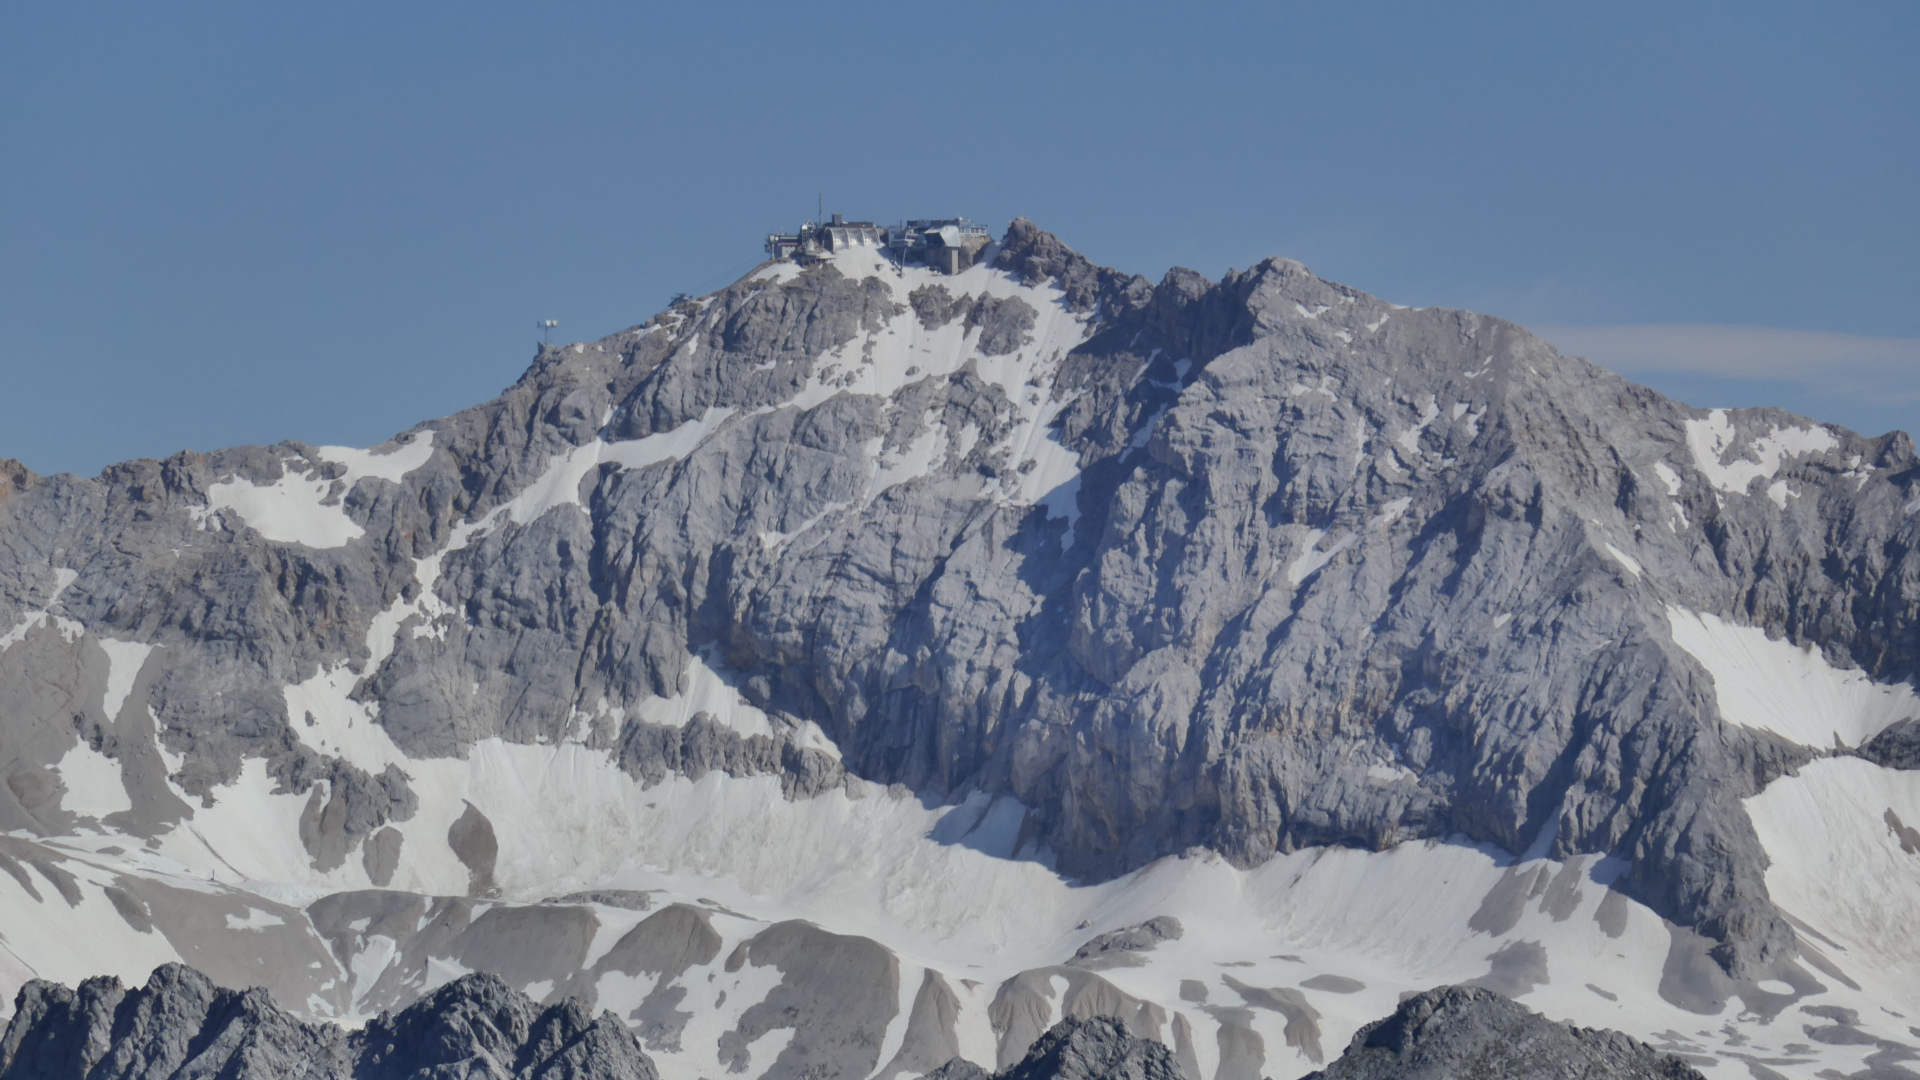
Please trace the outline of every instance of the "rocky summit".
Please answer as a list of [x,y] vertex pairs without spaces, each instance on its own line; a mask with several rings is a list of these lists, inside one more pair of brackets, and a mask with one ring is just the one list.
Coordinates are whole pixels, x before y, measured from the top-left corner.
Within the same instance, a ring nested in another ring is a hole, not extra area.
[[227,988],[260,986],[297,1023],[368,1024],[480,971],[546,1009],[572,999],[619,1018],[665,1077],[908,1077],[963,1059],[1007,1070],[1064,1018],[1114,1018],[1197,1080],[1300,1077],[1410,993],[1465,983],[1683,1054],[1708,1076],[1857,1074],[1920,1046],[1920,696],[1920,463],[1906,434],[1870,438],[1776,410],[1693,409],[1556,350],[1511,322],[1461,311],[1401,308],[1277,258],[1214,281],[1177,269],[1158,282],[1097,266],[1024,219],[949,274],[856,242],[802,263],[782,259],[602,340],[546,348],[499,398],[366,449],[282,443],[119,464],[90,479],[0,471],[0,990],[108,975],[135,983],[180,960]]

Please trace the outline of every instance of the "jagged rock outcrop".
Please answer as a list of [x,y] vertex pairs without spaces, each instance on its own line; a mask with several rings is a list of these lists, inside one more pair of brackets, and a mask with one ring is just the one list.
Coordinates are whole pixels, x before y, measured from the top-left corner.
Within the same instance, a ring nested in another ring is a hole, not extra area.
[[155,970],[144,988],[128,989],[111,977],[89,979],[75,989],[43,981],[30,982],[17,995],[14,1014],[0,1043],[0,1076],[12,1080],[123,1080],[217,1075],[250,1080],[308,1078],[329,1080],[351,1076],[351,1057],[345,1033],[333,1025],[305,1023],[290,1017],[259,987],[244,992],[218,988],[196,970],[175,963]]
[[1451,985],[1408,997],[1392,1015],[1361,1028],[1344,1054],[1326,1069],[1309,1075],[1304,1080],[1576,1080],[1703,1080],[1701,1073],[1679,1058],[1659,1051],[1618,1032],[1575,1027],[1547,1020],[1491,990]]
[[[284,444],[122,463],[91,479],[6,472],[0,500],[0,719],[16,752],[0,785],[0,830],[56,837],[78,826],[53,765],[80,745],[118,765],[129,805],[99,820],[131,835],[156,838],[214,807],[255,762],[278,789],[311,798],[297,835],[316,875],[357,865],[385,885],[429,844],[456,846],[473,895],[502,890],[484,815],[452,835],[402,836],[420,808],[408,761],[462,758],[481,742],[588,746],[642,784],[713,772],[779,776],[789,797],[896,784],[937,802],[975,790],[1013,796],[1033,812],[1021,835],[1080,878],[1106,878],[1199,845],[1244,865],[1317,844],[1371,848],[1454,835],[1557,858],[1609,854],[1631,863],[1613,886],[1708,939],[1718,963],[1748,979],[1783,977],[1797,938],[1766,890],[1766,858],[1741,801],[1836,746],[1795,742],[1722,716],[1708,672],[1673,640],[1669,611],[1706,612],[1819,650],[1824,660],[1889,682],[1912,678],[1920,661],[1920,464],[1905,434],[1870,439],[1773,410],[1694,410],[1553,349],[1513,323],[1461,311],[1399,308],[1277,258],[1215,281],[1178,269],[1158,283],[1095,266],[1028,222],[1016,221],[995,253],[990,284],[916,286],[887,266],[772,267],[598,342],[542,350],[522,379],[492,402],[418,427],[374,453]],[[765,721],[740,731],[712,713],[668,723],[647,714],[719,668]]]
[[[1107,1017],[1064,1019],[1036,1040],[1023,1059],[997,1075],[996,1080],[1185,1080],[1171,1051],[1163,1044],[1131,1034],[1123,1022]],[[948,1074],[958,1080],[959,1068],[950,1064],[956,1072]]]
[[257,987],[243,992],[219,988],[190,967],[172,963],[155,970],[144,988],[128,989],[112,978],[89,979],[76,989],[36,980],[23,988],[0,1048],[0,1078],[7,1080],[162,1080],[217,1076],[229,1080],[412,1080],[452,1076],[506,1080],[657,1080],[655,1068],[626,1027],[609,1014],[594,1018],[574,999],[543,1008],[488,974],[465,975],[396,1014],[384,1014],[356,1033],[292,1018]]
[[982,1067],[964,1058],[954,1058],[925,1075],[927,1080],[992,1080],[993,1074]]
[[1885,767],[1907,770],[1920,770],[1920,722],[1906,720],[1887,728],[1860,749],[1860,756]]

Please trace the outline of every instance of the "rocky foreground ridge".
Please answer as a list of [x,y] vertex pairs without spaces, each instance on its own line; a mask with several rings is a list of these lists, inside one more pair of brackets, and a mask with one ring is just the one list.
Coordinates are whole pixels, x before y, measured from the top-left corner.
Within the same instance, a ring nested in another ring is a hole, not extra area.
[[[509,1080],[656,1080],[658,1072],[633,1035],[612,1013],[593,1018],[577,998],[543,1008],[490,975],[464,975],[394,1015],[383,1015],[359,1031],[302,1021],[277,1008],[264,990],[222,990],[192,968],[174,964],[156,970],[144,988],[128,989],[112,978],[90,979],[75,990],[39,980],[22,988],[0,1047],[0,1080],[177,1080],[214,1076],[227,1080],[424,1080],[448,1077]],[[1545,1020],[1491,991],[1448,986],[1409,998],[1394,1015],[1362,1030],[1346,1054],[1313,1080],[1694,1080],[1700,1075],[1680,1060],[1617,1033],[1579,1029]],[[1066,1018],[1038,1039],[1023,1059],[996,1075],[959,1057],[927,1073],[931,1080],[1194,1080],[1165,1045],[1133,1034],[1119,1019]]]
[[524,1080],[656,1080],[658,1073],[632,1033],[611,1013],[594,1018],[576,998],[543,1009],[493,976],[475,974],[450,983],[397,1014],[381,1016],[358,1031],[300,1020],[275,1005],[263,988],[241,992],[218,987],[193,968],[173,963],[156,969],[144,988],[127,989],[111,976],[88,980],[75,989],[38,980],[22,988],[0,1048],[0,1076],[10,1080],[160,1080],[206,1076],[234,1080],[402,1080],[431,1076]]

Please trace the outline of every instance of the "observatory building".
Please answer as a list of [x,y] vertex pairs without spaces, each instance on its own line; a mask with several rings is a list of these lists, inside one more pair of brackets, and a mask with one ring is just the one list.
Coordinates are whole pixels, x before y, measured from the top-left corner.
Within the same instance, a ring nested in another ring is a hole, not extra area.
[[883,247],[902,263],[921,263],[947,274],[956,274],[972,266],[992,241],[988,229],[966,218],[913,219],[886,229],[868,221],[850,222],[837,212],[826,222],[807,222],[792,234],[770,234],[765,241],[765,250],[772,259],[793,259],[804,264],[819,261],[833,253],[857,246]]

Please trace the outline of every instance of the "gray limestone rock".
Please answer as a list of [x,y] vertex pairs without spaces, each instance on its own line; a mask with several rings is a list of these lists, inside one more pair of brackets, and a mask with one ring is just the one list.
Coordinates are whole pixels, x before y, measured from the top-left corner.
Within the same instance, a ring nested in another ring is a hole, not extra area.
[[911,1010],[900,1048],[885,1068],[875,1075],[875,1080],[888,1080],[902,1072],[924,1073],[932,1077],[947,1069],[951,1080],[974,1080],[968,1070],[987,1076],[984,1070],[960,1057],[958,1029],[961,1002],[944,977],[930,966],[925,971]]
[[[875,1070],[886,1029],[898,1010],[899,962],[891,952],[868,938],[832,934],[804,921],[779,922],[742,943],[726,961],[726,970],[737,971],[744,965],[776,968],[782,978],[766,997],[743,1012],[734,1028],[719,1039],[720,1060],[733,1072],[751,1071],[770,1080],[800,1080],[821,1076],[869,1076]],[[794,1033],[771,1063],[755,1060],[750,1047],[765,1034],[785,1027]]]
[[640,890],[613,889],[593,889],[549,898],[543,902],[562,904],[596,904],[641,911],[647,910],[653,905],[648,891]]
[[1180,1071],[1173,1052],[1159,1042],[1130,1033],[1122,1022],[1105,1016],[1085,1019],[1070,1018],[1060,1021],[1038,1039],[1020,1061],[997,1075],[997,1080],[1187,1080]]
[[[289,714],[287,687],[346,672],[368,719],[410,757],[464,757],[480,740],[587,745],[648,785],[678,774],[777,775],[790,799],[864,783],[905,786],[933,801],[984,790],[1029,808],[1020,839],[1074,877],[1099,880],[1201,845],[1243,866],[1311,845],[1367,847],[1454,836],[1557,857],[1617,855],[1631,866],[1612,886],[1707,940],[1713,962],[1743,978],[1771,978],[1799,946],[1765,887],[1765,858],[1741,800],[1831,748],[1799,746],[1721,716],[1709,673],[1673,640],[1668,608],[1713,613],[1892,683],[1920,674],[1920,463],[1906,434],[1869,438],[1767,409],[1706,414],[1555,350],[1510,322],[1462,311],[1399,308],[1276,259],[1214,281],[1178,268],[1158,282],[1098,267],[1022,219],[991,254],[994,271],[1047,291],[999,298],[930,285],[898,304],[888,281],[821,265],[781,279],[755,275],[597,342],[544,349],[497,399],[406,432],[377,453],[428,452],[404,477],[362,476],[299,442],[126,462],[89,479],[0,469],[0,831],[52,837],[80,827],[53,764],[82,740],[119,765],[133,806],[114,828],[155,837],[187,821],[255,761],[307,806],[298,837],[316,870],[357,864],[387,882],[413,857],[387,829],[419,809],[405,767],[372,768],[310,738],[308,717]],[[768,718],[771,733],[741,734],[714,716],[678,727],[643,722],[635,707],[685,688],[701,662]],[[220,499],[233,485],[311,485],[339,515],[338,536],[295,536]],[[957,362],[881,393],[870,376],[877,348],[910,326],[965,330]],[[985,378],[1061,312],[1084,334],[1017,386]],[[448,835],[480,896],[497,887],[493,825],[475,810]],[[665,457],[627,466],[595,448],[696,429],[705,435]],[[112,663],[101,642],[151,647],[112,717],[102,704]],[[1042,443],[1070,464],[1073,478],[1015,500]],[[1740,486],[1763,440],[1789,429],[1809,448]],[[1859,752],[1896,768],[1911,760],[1912,726],[1887,732]],[[927,467],[875,492],[876,477],[931,444]],[[378,664],[367,631],[388,611],[404,620]],[[800,737],[810,722],[840,749],[835,759]]]
[[1585,1029],[1547,1020],[1491,990],[1451,985],[1408,997],[1391,1016],[1359,1029],[1345,1053],[1327,1069],[1309,1075],[1305,1080],[1449,1080],[1470,1076],[1480,1080],[1699,1080],[1702,1074],[1682,1060],[1613,1031]]
[[610,1012],[594,1018],[576,998],[543,1008],[491,975],[463,976],[396,1014],[384,1014],[350,1037],[355,1059],[354,1080],[409,1080],[432,1076],[500,1077],[515,1080],[657,1080],[656,1070],[632,1033]]
[[[1003,1069],[1013,1066],[1046,1031],[1052,1016],[1086,1020],[1102,1018],[1113,1020],[1140,1039],[1157,1039],[1167,1020],[1166,1010],[1158,1004],[1131,996],[1103,977],[1079,967],[1029,968],[1002,983],[989,1007],[989,1019],[998,1037],[997,1065]],[[1055,978],[1067,984],[1055,1008]]]
[[595,1019],[576,999],[541,1008],[491,975],[467,975],[439,989],[397,1014],[383,1014],[357,1033],[292,1019],[261,989],[240,992],[220,988],[192,968],[173,963],[156,969],[144,988],[127,990],[112,978],[90,979],[74,991],[39,979],[24,986],[0,1047],[0,1078],[7,1080],[169,1080],[216,1076],[238,1080],[411,1080],[428,1077],[497,1077],[506,1080],[657,1080],[655,1069],[634,1038],[610,1013]]
[[1859,756],[1886,767],[1908,770],[1920,770],[1920,722],[1906,720],[1887,728],[1859,749]]
[[1065,965],[1095,970],[1116,967],[1144,965],[1145,961],[1136,954],[1151,950],[1161,942],[1180,939],[1183,930],[1177,918],[1162,915],[1138,925],[1098,935],[1080,948]]
[[0,1076],[10,1080],[48,1080],[87,1077],[103,1080],[212,1076],[249,1080],[292,1078],[343,1080],[351,1075],[352,1056],[346,1035],[335,1026],[303,1023],[286,1015],[261,988],[243,992],[221,989],[192,968],[174,964],[157,968],[144,988],[128,990],[111,977],[86,980],[75,990],[38,979],[25,985],[17,996],[15,1013],[0,1044]]
[[991,1080],[993,1074],[982,1067],[964,1058],[956,1057],[926,1074],[926,1080]]

